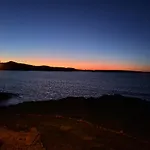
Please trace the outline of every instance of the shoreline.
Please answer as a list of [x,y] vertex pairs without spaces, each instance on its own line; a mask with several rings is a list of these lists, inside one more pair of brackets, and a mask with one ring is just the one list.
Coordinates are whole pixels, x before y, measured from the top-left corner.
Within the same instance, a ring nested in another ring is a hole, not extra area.
[[56,100],[32,102],[24,102],[16,105],[6,106],[0,107],[0,112],[1,116],[6,117],[8,114],[8,116],[12,116],[16,114],[21,114],[25,115],[29,114],[48,115],[60,115],[75,118],[83,119],[93,123],[96,124],[115,130],[120,131],[122,131],[131,135],[137,136],[145,139],[149,139],[150,141],[150,134],[149,136],[150,130],[150,102],[145,100],[142,100],[138,98],[127,97],[119,95],[103,95],[102,97],[96,98],[73,97],[63,98],[65,99]]
[[[15,105],[10,106],[0,107],[0,148],[11,147],[12,150],[14,147],[18,147],[23,148],[27,146],[31,149],[37,149],[41,150],[46,149],[62,149],[62,144],[65,149],[75,150],[84,149],[90,150],[91,149],[104,149],[108,150],[113,149],[119,149],[131,150],[135,149],[144,150],[149,150],[150,144],[150,102],[136,98],[126,97],[119,95],[104,95],[98,98],[70,97],[58,100],[31,102],[26,102]],[[36,143],[32,145],[33,141]]]

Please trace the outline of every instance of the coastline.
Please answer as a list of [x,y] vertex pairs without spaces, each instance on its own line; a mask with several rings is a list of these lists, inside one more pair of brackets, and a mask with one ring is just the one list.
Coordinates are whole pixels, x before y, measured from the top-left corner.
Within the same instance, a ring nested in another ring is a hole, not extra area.
[[[43,101],[33,102],[26,102],[15,105],[10,106],[6,106],[0,107],[0,148],[11,147],[18,147],[23,148],[28,146],[31,149],[37,149],[41,150],[48,149],[62,149],[62,144],[65,149],[69,149],[74,150],[85,149],[89,150],[94,149],[104,149],[108,150],[113,149],[120,149],[131,150],[135,149],[144,150],[149,150],[150,144],[150,102],[136,98],[126,97],[119,95],[104,95],[98,98],[70,97],[58,100]],[[27,140],[20,140],[21,139],[29,139]],[[32,145],[33,141],[36,143]],[[38,136],[38,139],[35,138]]]
[[144,138],[146,138],[150,139],[150,127],[149,129],[150,123],[150,102],[136,98],[126,97],[119,95],[103,95],[102,97],[96,98],[73,97],[70,97],[58,100],[43,101],[33,102],[26,102],[15,105],[9,106],[0,107],[0,114],[5,116],[7,113],[7,115],[22,114],[30,114],[53,115],[59,115],[76,118],[81,118],[91,122],[95,124],[98,124],[111,129],[118,130],[122,130],[126,133],[127,133]]
[[7,62],[0,62],[1,67],[0,70],[1,71],[55,71],[72,72],[108,72],[112,73],[110,72],[119,73],[150,73],[150,71],[134,70],[96,70],[90,69],[92,70],[88,69],[80,69],[68,67],[61,67],[41,65],[42,66],[37,66],[29,64],[20,63],[20,62],[9,61]]

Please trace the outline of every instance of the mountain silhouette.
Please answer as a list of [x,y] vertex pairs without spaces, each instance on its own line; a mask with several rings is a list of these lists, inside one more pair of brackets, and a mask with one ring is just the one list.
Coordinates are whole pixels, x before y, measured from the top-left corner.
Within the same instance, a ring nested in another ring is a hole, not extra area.
[[41,66],[35,66],[27,64],[19,63],[11,61],[4,63],[0,63],[0,70],[12,70],[16,71],[14,70],[27,71],[75,71],[78,69],[73,68],[57,67]]
[[44,65],[40,66],[35,66],[33,65],[20,63],[12,61],[8,61],[10,62],[0,63],[0,70],[5,70],[20,71],[79,71],[94,72],[115,72],[128,73],[126,72],[131,73],[150,73],[150,72],[137,71],[125,70],[85,70],[73,68],[67,67],[53,67]]

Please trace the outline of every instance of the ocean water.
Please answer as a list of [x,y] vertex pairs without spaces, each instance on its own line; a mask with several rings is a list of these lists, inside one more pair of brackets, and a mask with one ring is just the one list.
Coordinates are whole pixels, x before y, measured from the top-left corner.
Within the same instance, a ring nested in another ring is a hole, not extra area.
[[70,96],[81,97],[79,96],[90,97],[98,97],[104,94],[119,94],[127,96],[138,97],[143,99],[150,100],[150,74],[146,73],[121,73],[99,72],[36,72],[28,71],[30,72],[22,71],[0,71],[0,91],[10,92],[19,94],[20,96],[9,100],[4,104],[15,104],[26,101],[36,101],[56,99],[64,98]]

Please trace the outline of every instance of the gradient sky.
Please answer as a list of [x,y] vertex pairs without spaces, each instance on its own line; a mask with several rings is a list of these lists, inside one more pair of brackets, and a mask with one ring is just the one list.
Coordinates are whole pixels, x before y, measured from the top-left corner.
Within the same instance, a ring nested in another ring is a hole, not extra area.
[[30,63],[36,65],[44,65],[59,66],[72,67],[86,69],[110,69],[133,70],[150,71],[150,2],[146,0],[74,0],[0,0],[0,61],[6,61],[11,60],[21,62]]

